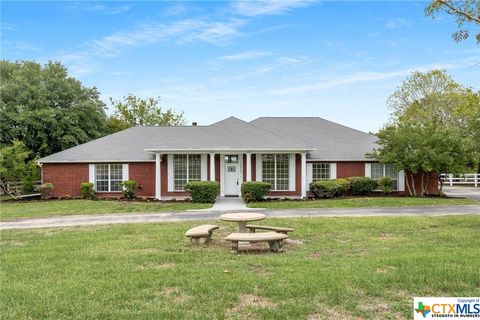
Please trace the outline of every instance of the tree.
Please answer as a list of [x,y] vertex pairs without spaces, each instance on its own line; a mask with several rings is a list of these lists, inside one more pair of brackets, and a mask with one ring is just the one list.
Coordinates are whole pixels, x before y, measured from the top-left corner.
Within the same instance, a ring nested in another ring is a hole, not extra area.
[[470,168],[476,168],[480,160],[480,94],[458,84],[443,71],[435,70],[424,73],[414,71],[391,96],[387,102],[392,111],[392,121],[378,132],[380,148],[370,155],[384,163],[395,163],[398,170],[405,170],[407,175],[407,187],[411,195],[416,195],[415,181],[412,174],[420,173],[422,177],[421,188],[421,195],[425,194],[428,183],[428,173],[459,173]]
[[109,120],[110,125],[113,130],[134,126],[162,126],[181,125],[185,123],[185,120],[183,112],[177,112],[171,108],[164,111],[159,105],[160,101],[160,98],[148,98],[146,99],[138,98],[130,93],[129,95],[123,98],[123,101],[116,101],[110,98],[110,102],[115,109],[114,115]]
[[[457,42],[467,39],[471,33],[466,26],[472,24],[478,26],[480,25],[480,0],[464,0],[460,1],[448,0],[432,0],[426,8],[425,11],[426,15],[434,17],[440,13],[438,12],[445,12],[448,14],[455,16],[457,25],[459,29],[452,34],[452,38]],[[475,35],[478,44],[480,42],[480,32]]]
[[30,158],[36,155],[43,156],[57,152],[97,138],[105,134],[105,104],[100,100],[98,90],[94,87],[90,88],[82,86],[81,82],[69,76],[66,68],[58,62],[49,62],[43,66],[33,61],[10,62],[3,59],[0,63],[1,90],[0,107],[0,145],[11,144],[14,140],[22,141],[30,152]]

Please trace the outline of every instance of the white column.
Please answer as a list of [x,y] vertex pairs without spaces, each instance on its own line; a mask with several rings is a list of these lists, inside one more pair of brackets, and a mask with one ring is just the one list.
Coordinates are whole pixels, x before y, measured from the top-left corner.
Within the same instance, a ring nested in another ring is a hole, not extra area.
[[301,197],[304,198],[306,197],[306,183],[307,185],[306,178],[306,153],[302,153],[301,156]]
[[159,153],[155,153],[155,199],[157,200],[161,200],[161,154]]
[[474,185],[476,187],[478,187],[478,178],[479,178],[477,173],[475,173],[474,176],[474,182],[475,180]]
[[251,153],[246,153],[246,181],[251,181],[252,174],[251,167]]
[[215,181],[215,153],[210,153],[210,181]]

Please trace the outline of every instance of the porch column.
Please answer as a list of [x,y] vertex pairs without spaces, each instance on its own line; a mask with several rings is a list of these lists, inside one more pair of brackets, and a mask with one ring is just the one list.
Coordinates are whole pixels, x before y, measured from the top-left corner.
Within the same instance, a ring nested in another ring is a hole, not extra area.
[[155,199],[157,200],[161,200],[161,154],[159,153],[155,153]]
[[246,181],[251,181],[252,174],[251,169],[251,153],[246,153]]
[[306,153],[301,153],[301,197],[304,198],[306,197]]
[[210,181],[215,181],[215,153],[210,153]]

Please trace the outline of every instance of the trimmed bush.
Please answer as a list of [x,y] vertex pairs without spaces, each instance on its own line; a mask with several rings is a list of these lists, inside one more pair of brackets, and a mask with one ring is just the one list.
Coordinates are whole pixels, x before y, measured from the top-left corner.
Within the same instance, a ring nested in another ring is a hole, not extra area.
[[185,190],[190,193],[190,197],[194,203],[214,203],[220,190],[220,186],[218,182],[214,181],[193,181],[195,182],[190,182],[185,185]]
[[347,194],[350,189],[350,182],[346,179],[335,179],[335,182],[340,185],[338,196],[343,196]]
[[135,198],[135,193],[138,188],[138,183],[134,180],[125,180],[127,181],[123,181],[119,184],[123,187],[122,193],[123,192],[124,197],[130,200]]
[[89,199],[93,200],[95,198],[94,185],[95,184],[88,182],[84,182],[86,183],[81,183],[80,187],[80,191],[81,197],[85,199]]
[[382,177],[378,182],[378,184],[382,190],[385,195],[391,194],[393,189],[393,182],[391,178],[389,177]]
[[341,187],[341,185],[333,180],[322,180],[320,181],[316,181],[311,183],[310,186],[310,190],[319,198],[333,198],[339,195]]
[[376,188],[378,183],[374,180],[368,177],[351,177],[347,179],[350,183],[351,191],[352,191],[352,195],[359,196],[370,196]]
[[41,198],[43,199],[47,199],[48,198],[48,194],[54,189],[54,185],[51,183],[45,183],[35,187],[35,191],[41,194]]
[[271,183],[259,181],[250,181],[242,183],[241,192],[242,197],[245,202],[260,201],[269,193],[272,187]]

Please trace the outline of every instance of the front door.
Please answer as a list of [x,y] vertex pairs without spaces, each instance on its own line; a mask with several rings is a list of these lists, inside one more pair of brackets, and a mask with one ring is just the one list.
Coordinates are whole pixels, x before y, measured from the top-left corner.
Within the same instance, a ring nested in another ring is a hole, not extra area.
[[238,155],[225,155],[225,196],[238,196],[240,192],[240,163]]

